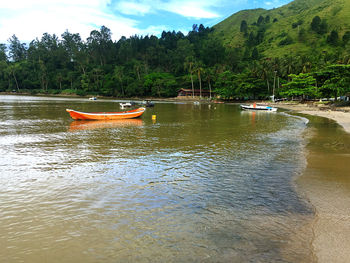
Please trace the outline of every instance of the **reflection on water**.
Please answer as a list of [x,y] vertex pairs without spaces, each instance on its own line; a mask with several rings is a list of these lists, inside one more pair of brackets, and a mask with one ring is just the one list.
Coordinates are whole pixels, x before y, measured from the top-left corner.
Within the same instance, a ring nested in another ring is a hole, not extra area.
[[[92,103],[86,100],[70,99],[50,99],[31,97],[0,96],[0,205],[0,262],[256,262],[312,262],[310,246],[311,234],[307,224],[314,215],[308,204],[298,196],[294,188],[293,177],[303,171],[305,164],[302,152],[304,142],[299,136],[305,128],[304,120],[280,114],[256,114],[252,124],[252,116],[242,113],[236,105],[216,105],[212,107],[205,105],[158,103],[151,109],[147,109],[142,118],[126,123],[72,122],[65,109],[78,107],[84,111],[110,111],[117,106],[115,102],[99,100]],[[157,122],[152,122],[151,115],[157,115]]]
[[87,121],[81,120],[76,120],[72,122],[71,122],[69,130],[71,131],[80,130],[98,129],[103,128],[114,128],[118,127],[135,126],[139,126],[143,125],[143,123],[141,119],[121,119],[119,120],[92,120],[94,121],[88,120]]
[[270,115],[273,115],[278,113],[274,111],[264,111],[246,110],[242,110],[241,113],[241,115],[247,117],[248,115],[252,125],[254,126],[257,119],[268,120],[270,119]]

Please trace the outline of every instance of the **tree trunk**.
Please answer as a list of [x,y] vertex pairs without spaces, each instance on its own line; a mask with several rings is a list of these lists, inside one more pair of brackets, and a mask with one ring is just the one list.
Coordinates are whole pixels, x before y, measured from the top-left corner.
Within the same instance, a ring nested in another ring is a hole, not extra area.
[[199,85],[200,89],[200,100],[202,97],[202,86],[200,72],[199,70],[198,72]]
[[45,88],[44,80],[44,76],[42,74],[40,81],[42,90],[46,89]]
[[191,77],[192,91],[192,96],[194,99],[194,86],[192,73],[191,71]]
[[139,82],[141,80],[140,75],[139,69],[140,68],[136,67],[136,70]]
[[124,89],[123,84],[121,78],[120,80],[122,92],[122,96],[124,97]]
[[84,69],[83,65],[80,65],[81,68],[83,72],[83,75],[86,75],[85,68]]
[[70,79],[70,85],[72,90],[73,88],[73,83],[72,85],[73,82],[71,77]]
[[209,79],[208,82],[208,83],[210,95],[210,100],[212,98],[211,89],[211,83]]
[[18,93],[20,91],[17,79],[14,73],[14,71],[12,71],[12,74],[14,78],[16,85],[16,89],[17,87]]

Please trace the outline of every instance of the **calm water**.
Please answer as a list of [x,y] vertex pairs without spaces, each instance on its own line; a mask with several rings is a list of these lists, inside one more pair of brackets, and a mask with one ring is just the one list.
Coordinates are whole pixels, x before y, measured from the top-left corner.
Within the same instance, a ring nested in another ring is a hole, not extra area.
[[[190,103],[157,103],[154,108],[148,108],[141,119],[109,122],[93,122],[73,121],[64,110],[68,108],[84,111],[109,111],[120,110],[116,101],[89,101],[85,99],[46,98],[25,96],[0,96],[0,262],[312,262],[310,245],[312,234],[308,224],[313,217],[313,209],[296,191],[294,180],[305,168],[302,133],[306,127],[305,119],[280,113],[257,113],[241,112],[237,105],[194,105]],[[151,118],[154,113],[158,116],[154,123]]]

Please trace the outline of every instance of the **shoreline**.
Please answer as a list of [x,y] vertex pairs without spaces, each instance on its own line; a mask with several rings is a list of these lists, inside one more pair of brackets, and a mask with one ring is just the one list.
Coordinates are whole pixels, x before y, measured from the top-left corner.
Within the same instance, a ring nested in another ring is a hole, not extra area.
[[[307,162],[306,170],[301,176],[296,179],[297,186],[301,192],[309,201],[315,210],[315,215],[310,226],[313,232],[313,238],[311,246],[312,252],[316,258],[316,262],[333,262],[338,263],[347,262],[350,258],[350,218],[350,167],[347,165],[350,161],[350,153],[347,147],[350,136],[350,107],[338,108],[335,110],[328,108],[321,108],[304,104],[281,104],[277,103],[273,106],[280,108],[292,111],[290,112],[326,118],[336,121],[344,130],[344,132],[334,132],[333,128],[325,127],[317,128],[311,127],[306,135],[309,139],[306,158]],[[335,141],[340,141],[346,147],[333,149],[329,147]]]
[[308,104],[280,104],[276,103],[274,104],[270,104],[278,108],[290,110],[293,112],[310,115],[331,119],[335,121],[341,126],[342,126],[347,133],[350,133],[350,107],[342,107],[337,110],[332,110],[331,108],[327,107],[319,108],[321,107],[306,105]]

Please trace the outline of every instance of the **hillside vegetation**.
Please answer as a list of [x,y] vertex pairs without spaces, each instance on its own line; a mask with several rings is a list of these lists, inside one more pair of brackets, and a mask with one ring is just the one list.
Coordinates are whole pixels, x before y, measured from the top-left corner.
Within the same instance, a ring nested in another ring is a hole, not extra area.
[[[270,10],[259,9],[251,10],[243,10],[233,15],[215,26],[215,35],[222,39],[224,44],[229,47],[238,48],[246,46],[251,33],[257,36],[259,32],[263,32],[263,39],[259,42],[249,46],[256,46],[260,54],[266,57],[282,57],[288,55],[296,55],[300,56],[305,55],[316,55],[321,52],[334,53],[338,55],[349,55],[349,40],[343,41],[343,36],[350,33],[350,1],[346,0],[296,0],[288,4],[279,8]],[[311,28],[311,24],[313,19],[318,16],[325,25],[325,30],[322,32],[317,32]],[[327,41],[332,31],[337,32],[338,38],[335,44]],[[242,21],[247,21],[247,32],[241,32],[241,25]],[[258,23],[259,17],[263,18],[262,22]]]
[[174,31],[164,32],[159,36],[141,36],[123,37],[117,41],[112,41],[112,31],[105,26],[92,31],[86,40],[81,39],[80,34],[66,31],[59,37],[54,34],[44,33],[41,39],[32,40],[29,45],[20,42],[16,35],[9,38],[8,45],[0,43],[0,91],[7,91],[53,94],[54,93],[86,95],[90,94],[119,97],[174,97],[181,88],[192,89],[192,96],[195,89],[214,91],[218,97],[225,99],[265,99],[271,96],[307,98],[336,97],[350,93],[350,0],[296,0],[286,5],[272,10],[257,9],[240,11],[212,28],[194,24],[192,30],[186,34]]

